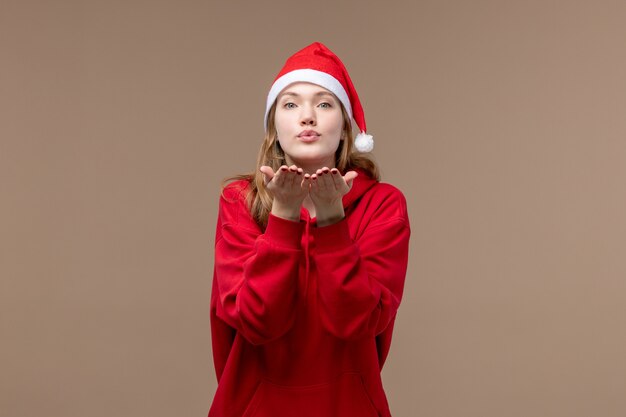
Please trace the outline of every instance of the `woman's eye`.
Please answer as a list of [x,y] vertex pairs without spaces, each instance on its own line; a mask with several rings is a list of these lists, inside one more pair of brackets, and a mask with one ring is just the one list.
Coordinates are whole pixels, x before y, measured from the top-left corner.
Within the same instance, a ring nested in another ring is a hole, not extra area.
[[288,108],[293,108],[295,107],[295,103],[290,102],[283,104],[283,107]]
[[324,102],[325,103],[321,103],[320,106],[324,108],[329,108],[333,106],[330,103]]

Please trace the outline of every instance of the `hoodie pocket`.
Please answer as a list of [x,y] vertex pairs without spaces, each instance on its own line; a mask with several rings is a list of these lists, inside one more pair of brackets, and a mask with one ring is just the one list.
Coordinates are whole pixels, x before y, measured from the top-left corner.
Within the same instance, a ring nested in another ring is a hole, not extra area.
[[348,416],[371,417],[380,417],[365,389],[362,378],[358,373],[349,372],[343,374],[335,380],[327,383],[305,386],[284,386],[263,380],[257,388],[254,395],[242,417],[344,417]]

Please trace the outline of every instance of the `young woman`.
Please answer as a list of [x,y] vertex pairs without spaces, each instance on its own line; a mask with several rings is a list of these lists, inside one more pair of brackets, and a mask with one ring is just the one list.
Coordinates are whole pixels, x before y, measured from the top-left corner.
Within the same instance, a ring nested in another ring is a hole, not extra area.
[[[358,95],[341,60],[323,44],[315,42],[288,58],[269,91],[265,116],[265,135],[254,174],[240,176],[224,187],[220,201],[215,243],[215,265],[211,298],[211,327],[213,354],[218,386],[208,417],[391,417],[380,374],[389,350],[395,317],[401,300],[407,264],[410,229],[404,195],[393,186],[379,182],[377,165],[366,156],[374,144],[370,135],[365,134],[365,121]],[[352,118],[361,131],[355,141],[352,131]]]

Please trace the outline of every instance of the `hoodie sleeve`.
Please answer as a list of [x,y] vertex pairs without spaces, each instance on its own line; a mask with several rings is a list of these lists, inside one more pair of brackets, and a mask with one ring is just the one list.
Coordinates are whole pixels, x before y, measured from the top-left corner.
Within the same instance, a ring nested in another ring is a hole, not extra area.
[[347,220],[313,230],[317,250],[314,256],[319,276],[318,281],[318,293],[322,322],[331,333],[340,338],[347,339],[356,339],[367,336],[378,336],[393,324],[402,296],[407,268],[410,231],[405,198],[399,190],[393,188],[394,192],[384,197],[372,214],[365,229],[355,241],[351,238]]
[[301,255],[301,237],[305,223],[286,220],[270,215],[265,233],[261,231],[251,217],[242,196],[232,199],[227,195],[221,198],[216,233],[214,274],[211,298],[211,313],[236,330],[251,343],[256,345],[268,342],[287,332],[292,325],[295,317],[298,273]]

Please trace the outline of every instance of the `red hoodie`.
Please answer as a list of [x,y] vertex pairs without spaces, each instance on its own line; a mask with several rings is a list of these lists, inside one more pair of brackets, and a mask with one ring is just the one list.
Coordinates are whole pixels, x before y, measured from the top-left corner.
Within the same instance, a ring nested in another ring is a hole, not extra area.
[[319,228],[304,208],[299,223],[270,215],[265,232],[252,219],[245,200],[247,181],[238,181],[227,185],[220,201],[215,243],[215,264],[210,306],[213,355],[218,385],[208,417],[391,417],[380,374],[389,350],[395,317],[401,300],[407,265],[410,230],[405,198],[395,187],[371,179],[360,171],[350,191],[343,199],[346,218],[332,225]]

